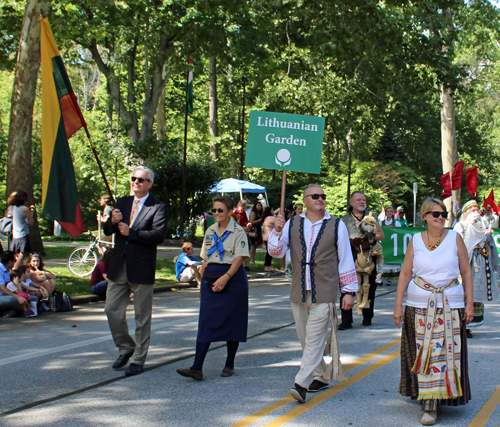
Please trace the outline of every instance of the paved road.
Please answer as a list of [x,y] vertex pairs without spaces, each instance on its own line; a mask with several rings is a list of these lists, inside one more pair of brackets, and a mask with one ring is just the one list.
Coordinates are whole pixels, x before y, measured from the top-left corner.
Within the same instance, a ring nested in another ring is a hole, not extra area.
[[[174,368],[191,366],[196,335],[198,308],[198,290],[191,289],[155,294],[152,340],[146,373],[129,379],[110,368],[117,354],[107,326],[102,303],[83,305],[70,313],[46,313],[34,319],[0,319],[0,387],[3,392],[0,401],[0,426],[177,426],[309,426],[313,427],[358,426],[418,426],[421,414],[419,405],[397,394],[399,375],[399,332],[391,321],[396,287],[379,287],[376,305],[376,315],[372,327],[362,327],[360,319],[356,318],[354,329],[340,332],[342,361],[346,367],[348,380],[342,383],[333,383],[331,388],[319,394],[308,394],[307,403],[300,405],[288,396],[288,392],[300,362],[300,352],[288,300],[289,286],[283,276],[251,281],[249,336],[248,342],[241,345],[236,361],[236,375],[228,378],[219,377],[225,358],[225,346],[215,344],[208,355],[204,368],[206,379],[200,382],[180,377]],[[500,304],[491,304],[487,312],[487,322],[468,343],[473,400],[466,406],[442,409],[438,421],[439,426],[498,426],[500,422],[500,366],[498,362],[500,346]]]

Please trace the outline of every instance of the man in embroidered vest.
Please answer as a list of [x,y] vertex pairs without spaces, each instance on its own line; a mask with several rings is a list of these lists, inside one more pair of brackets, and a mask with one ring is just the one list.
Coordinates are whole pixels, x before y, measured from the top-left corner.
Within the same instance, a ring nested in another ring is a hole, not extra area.
[[[275,228],[270,234],[268,242],[268,252],[272,257],[282,258],[290,248],[293,270],[293,274],[290,298],[298,336],[303,350],[300,369],[295,378],[295,383],[290,393],[298,402],[304,402],[308,391],[315,392],[327,388],[330,380],[335,379],[342,381],[346,379],[340,363],[337,333],[337,316],[336,305],[339,282],[341,291],[345,296],[343,303],[345,309],[352,309],[354,302],[354,295],[358,288],[355,267],[351,252],[346,225],[325,210],[326,196],[322,188],[317,185],[310,185],[304,189],[303,202],[307,210],[302,214],[294,216],[286,223],[281,213],[276,219]],[[326,349],[332,358],[332,363],[328,367],[323,358],[330,323],[332,323],[332,330]]]
[[[360,243],[359,239],[361,236],[358,229],[359,225],[365,216],[371,213],[366,209],[367,205],[365,195],[361,192],[357,191],[351,194],[349,211],[342,219],[347,228],[351,245],[352,255],[353,259],[357,258]],[[374,310],[374,305],[376,286],[376,271],[375,269],[369,277],[370,289],[369,287],[368,298],[370,302],[370,308],[362,308],[363,316],[363,326],[371,326]],[[353,318],[352,313],[352,309],[344,309],[341,295],[341,305],[342,321],[338,328],[340,330],[344,330],[352,328]],[[380,241],[384,239],[384,234],[379,224],[377,222],[377,232],[375,236],[376,241]]]

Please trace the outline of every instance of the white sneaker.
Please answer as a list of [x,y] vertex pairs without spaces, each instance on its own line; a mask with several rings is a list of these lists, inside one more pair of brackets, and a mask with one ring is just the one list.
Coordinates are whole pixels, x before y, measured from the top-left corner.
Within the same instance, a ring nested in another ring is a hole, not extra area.
[[50,311],[50,308],[47,303],[42,303],[41,306],[42,310],[45,311]]

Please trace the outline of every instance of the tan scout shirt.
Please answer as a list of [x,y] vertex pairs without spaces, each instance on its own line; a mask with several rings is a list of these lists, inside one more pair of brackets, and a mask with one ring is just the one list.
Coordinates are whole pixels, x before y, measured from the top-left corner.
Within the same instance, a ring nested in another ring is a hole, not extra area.
[[203,260],[207,261],[207,263],[228,264],[232,264],[236,257],[242,256],[244,261],[249,258],[249,247],[247,237],[243,228],[234,221],[230,220],[226,230],[231,231],[224,241],[223,246],[225,251],[223,257],[222,262],[216,249],[209,258],[208,256],[208,252],[215,242],[214,235],[214,230],[217,234],[219,240],[221,237],[219,231],[219,224],[215,223],[207,229],[200,255]]

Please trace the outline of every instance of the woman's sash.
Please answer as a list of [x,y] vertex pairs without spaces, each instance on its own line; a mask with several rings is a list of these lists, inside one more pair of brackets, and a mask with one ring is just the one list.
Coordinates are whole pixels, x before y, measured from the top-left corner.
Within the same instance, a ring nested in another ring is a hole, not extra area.
[[444,290],[449,289],[460,284],[457,278],[453,279],[448,285],[439,288],[428,283],[417,275],[413,280],[416,285],[422,289],[431,292],[428,301],[425,324],[424,343],[420,348],[415,363],[412,368],[412,372],[423,375],[429,375],[429,364],[431,356],[430,345],[436,319],[437,301],[437,294],[441,292],[443,304],[443,310],[445,326],[445,334],[444,341],[446,348],[446,375],[445,373],[447,394],[451,399],[462,395],[462,393],[459,381],[459,376],[454,364],[454,348],[452,311]]

